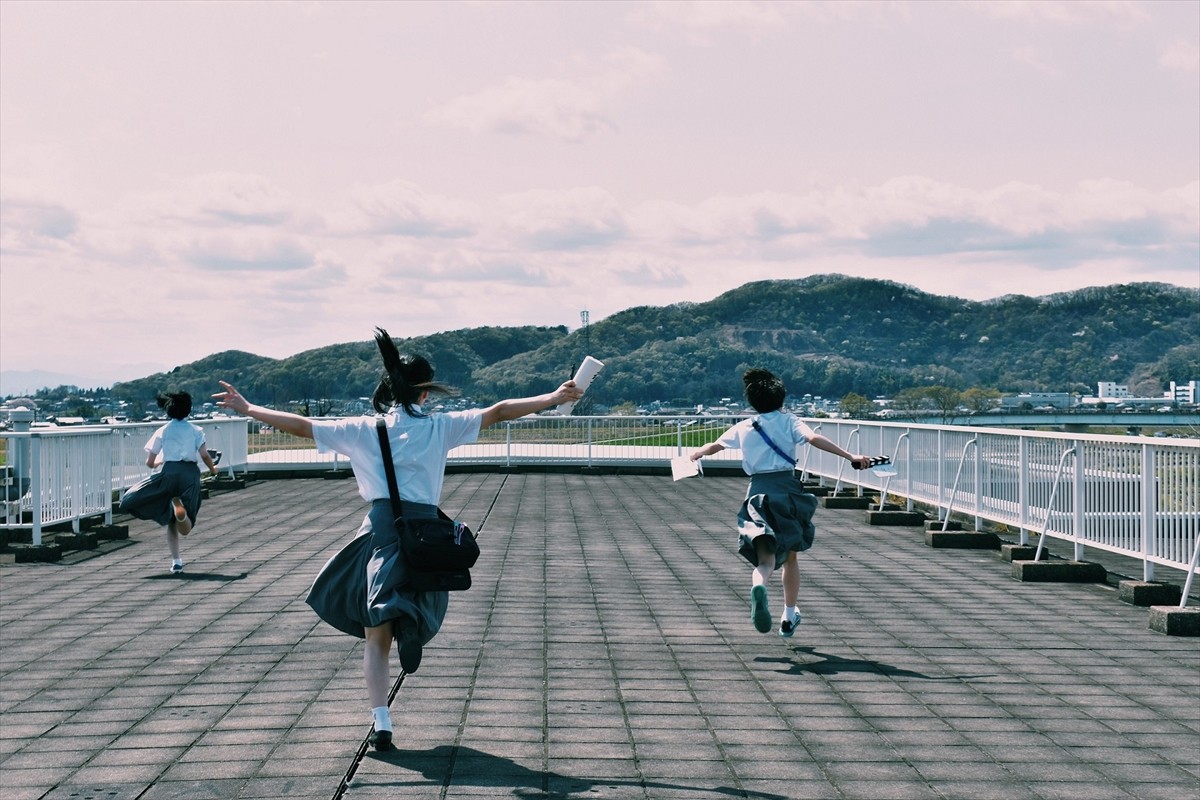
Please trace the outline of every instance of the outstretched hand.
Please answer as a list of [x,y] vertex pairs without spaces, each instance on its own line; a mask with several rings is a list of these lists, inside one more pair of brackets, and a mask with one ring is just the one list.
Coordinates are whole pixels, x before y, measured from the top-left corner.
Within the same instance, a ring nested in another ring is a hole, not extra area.
[[212,395],[219,407],[226,408],[242,414],[247,412],[250,404],[232,385],[224,381],[218,381],[223,388],[224,386],[224,391]]
[[583,390],[579,389],[573,380],[568,380],[562,384],[554,394],[556,399],[555,404],[560,404],[579,400],[584,394]]
[[868,456],[862,455],[856,455],[851,458],[851,463],[854,469],[859,470],[870,468],[872,459]]

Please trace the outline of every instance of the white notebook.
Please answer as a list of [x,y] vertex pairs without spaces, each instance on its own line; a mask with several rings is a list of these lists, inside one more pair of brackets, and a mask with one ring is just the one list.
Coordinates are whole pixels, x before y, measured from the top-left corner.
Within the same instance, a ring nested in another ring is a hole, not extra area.
[[671,465],[673,480],[677,481],[685,478],[703,474],[701,463],[699,460],[694,461],[688,456],[684,455],[671,459]]

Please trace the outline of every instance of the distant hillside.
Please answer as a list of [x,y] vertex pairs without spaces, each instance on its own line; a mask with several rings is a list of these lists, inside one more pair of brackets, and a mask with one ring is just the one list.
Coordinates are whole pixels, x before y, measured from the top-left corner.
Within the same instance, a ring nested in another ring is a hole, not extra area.
[[[791,392],[839,397],[851,391],[869,396],[893,394],[903,388],[934,384],[989,387],[1008,392],[1032,390],[1094,392],[1096,381],[1163,383],[1200,377],[1200,292],[1162,284],[1119,285],[1035,298],[1014,295],[985,303],[932,295],[899,283],[833,276],[751,283],[703,303],[634,308],[609,317],[590,328],[591,354],[607,363],[594,398],[597,402],[706,399],[740,393],[740,373],[750,365],[765,366],[783,376]],[[534,392],[563,371],[555,365],[577,362],[581,349],[578,333],[478,371],[474,378],[504,394]]]
[[[982,302],[932,295],[899,283],[833,275],[747,284],[706,302],[627,309],[582,330],[530,327],[466,329],[401,341],[402,347],[423,353],[434,363],[439,379],[456,385],[477,401],[542,392],[569,376],[586,351],[607,364],[589,396],[595,403],[703,402],[740,393],[740,374],[747,366],[764,366],[781,374],[792,393],[840,397],[850,391],[869,396],[890,395],[903,388],[934,384],[963,388],[978,386],[1009,392],[1028,390],[1094,392],[1096,381],[1109,380],[1159,389],[1169,381],[1200,378],[1200,291],[1153,283],[1117,285],[1039,297],[1013,296]],[[280,360],[234,351],[217,354],[172,371],[113,386],[114,396],[147,402],[164,386],[186,388],[198,397],[210,395],[217,378],[228,378],[258,401],[280,404],[308,398],[344,399],[369,395],[379,378],[379,360],[372,341],[327,346]]]
[[[198,402],[218,389],[217,379],[228,380],[257,402],[280,404],[322,398],[347,399],[371,395],[380,377],[379,353],[373,340],[328,346],[306,351],[284,359],[273,359],[238,351],[227,351],[134,381],[119,383],[112,387],[113,397],[152,406],[157,393],[167,387],[189,391]],[[423,354],[436,366],[438,380],[468,390],[477,370],[568,336],[565,327],[490,327],[461,330],[408,339],[396,339],[402,348]]]

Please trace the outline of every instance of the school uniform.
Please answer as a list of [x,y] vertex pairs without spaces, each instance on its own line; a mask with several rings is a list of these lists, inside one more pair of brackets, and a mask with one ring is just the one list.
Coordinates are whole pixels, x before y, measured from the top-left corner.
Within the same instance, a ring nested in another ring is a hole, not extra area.
[[166,527],[175,517],[170,501],[175,497],[181,498],[190,521],[194,526],[201,502],[200,451],[205,446],[205,437],[202,429],[186,420],[172,420],[156,430],[143,449],[149,454],[162,455],[162,466],[150,476],[126,491],[119,504],[119,510],[140,519],[151,520]]
[[803,551],[811,548],[815,535],[812,517],[817,507],[817,499],[805,491],[792,463],[776,452],[752,425],[756,419],[765,434],[785,453],[790,455],[816,435],[812,429],[792,414],[781,411],[773,411],[738,422],[723,433],[717,440],[724,448],[741,450],[743,471],[751,477],[746,496],[737,513],[738,552],[754,566],[758,566],[757,541],[764,536],[774,538],[775,568],[782,567],[790,551]]
[[[374,416],[335,420],[312,420],[313,436],[319,452],[335,452],[349,458],[361,496],[371,505],[354,538],[327,562],[314,581],[306,600],[322,620],[340,631],[364,639],[366,627],[376,627],[394,619],[416,624],[422,645],[431,640],[440,628],[448,608],[449,592],[415,592],[407,590],[408,572],[398,539]],[[478,440],[483,412],[479,409],[412,417],[399,407],[384,416],[404,516],[415,518],[436,518],[447,454],[452,448]]]

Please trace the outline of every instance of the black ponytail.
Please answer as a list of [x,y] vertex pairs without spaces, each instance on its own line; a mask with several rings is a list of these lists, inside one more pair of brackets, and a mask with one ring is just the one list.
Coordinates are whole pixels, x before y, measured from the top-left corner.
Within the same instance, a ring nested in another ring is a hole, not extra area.
[[456,389],[433,382],[434,371],[427,359],[420,355],[410,354],[401,355],[392,339],[385,329],[377,327],[374,337],[383,361],[384,372],[371,398],[373,408],[380,413],[385,413],[396,405],[401,405],[409,416],[423,416],[415,408],[422,394],[427,391],[448,395],[456,394]]

